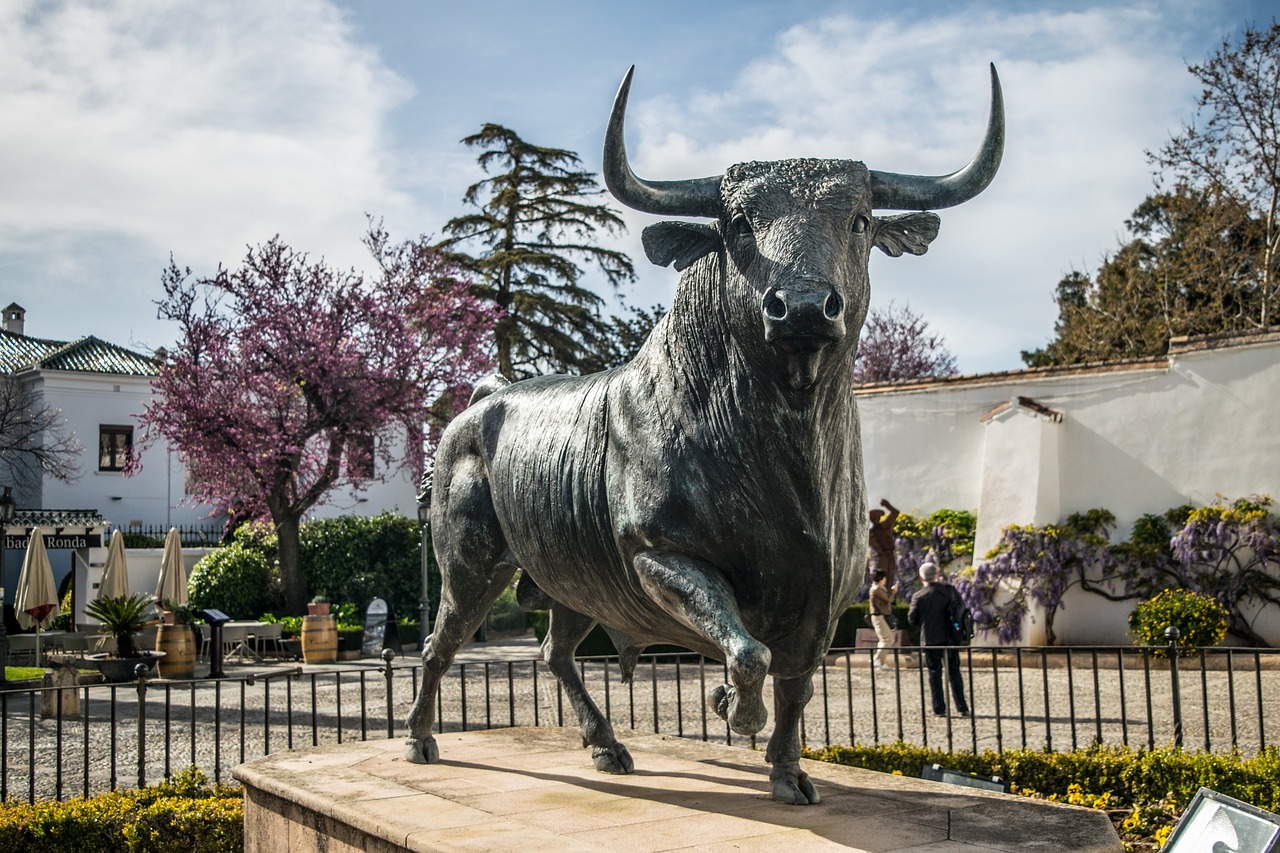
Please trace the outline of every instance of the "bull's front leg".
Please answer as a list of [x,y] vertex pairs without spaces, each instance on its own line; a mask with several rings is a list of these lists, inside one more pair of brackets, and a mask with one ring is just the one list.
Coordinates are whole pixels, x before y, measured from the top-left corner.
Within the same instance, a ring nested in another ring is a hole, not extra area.
[[799,733],[801,716],[812,694],[812,673],[797,677],[774,679],[775,714],[775,728],[766,748],[766,761],[772,765],[770,776],[772,798],[779,802],[798,805],[817,804],[820,798],[808,774],[801,770],[799,764],[801,746]]
[[734,732],[751,736],[760,731],[767,722],[768,714],[762,698],[763,683],[769,669],[771,654],[768,648],[749,634],[743,625],[733,591],[719,570],[705,562],[678,554],[650,551],[637,555],[634,564],[638,578],[646,591],[664,610],[677,618],[722,650],[728,667],[730,684],[717,688],[712,697],[712,705]]

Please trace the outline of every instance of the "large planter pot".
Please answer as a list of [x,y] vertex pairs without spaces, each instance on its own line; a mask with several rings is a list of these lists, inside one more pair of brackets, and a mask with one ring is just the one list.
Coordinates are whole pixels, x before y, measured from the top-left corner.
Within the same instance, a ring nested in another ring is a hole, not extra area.
[[304,616],[301,634],[303,659],[305,664],[328,664],[337,662],[337,653],[338,637],[336,629],[336,619],[333,615],[324,616]]
[[108,682],[130,682],[136,678],[135,667],[139,664],[145,664],[149,673],[153,672],[158,661],[165,657],[165,652],[145,652],[137,657],[121,658],[105,654],[90,655],[85,659],[96,666]]
[[194,677],[196,650],[195,633],[191,625],[161,625],[157,634],[157,650],[165,654],[158,664],[159,676],[168,679],[189,679]]

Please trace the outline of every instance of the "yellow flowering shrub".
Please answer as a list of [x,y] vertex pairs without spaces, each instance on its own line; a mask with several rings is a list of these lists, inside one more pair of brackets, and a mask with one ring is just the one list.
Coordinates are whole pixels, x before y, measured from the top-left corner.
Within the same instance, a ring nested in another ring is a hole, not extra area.
[[1135,607],[1129,618],[1129,626],[1140,644],[1162,648],[1159,654],[1163,654],[1168,642],[1164,631],[1172,625],[1180,631],[1179,645],[1190,647],[1215,646],[1225,638],[1229,616],[1228,611],[1217,601],[1209,596],[1184,589],[1167,589]]

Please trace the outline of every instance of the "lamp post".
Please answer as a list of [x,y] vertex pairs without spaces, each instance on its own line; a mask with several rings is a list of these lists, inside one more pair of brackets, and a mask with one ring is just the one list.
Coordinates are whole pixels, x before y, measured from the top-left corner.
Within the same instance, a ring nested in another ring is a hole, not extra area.
[[421,586],[419,644],[419,650],[425,649],[425,642],[429,635],[430,621],[430,603],[429,580],[430,554],[429,520],[430,510],[430,495],[433,476],[433,465],[429,456],[424,465],[424,469],[417,498],[417,514],[420,525],[421,545]]
[[6,668],[8,657],[8,642],[3,609],[4,598],[3,579],[5,544],[7,537],[7,528],[13,517],[16,509],[16,502],[12,494],[12,486],[5,486],[0,497],[0,689],[7,684]]

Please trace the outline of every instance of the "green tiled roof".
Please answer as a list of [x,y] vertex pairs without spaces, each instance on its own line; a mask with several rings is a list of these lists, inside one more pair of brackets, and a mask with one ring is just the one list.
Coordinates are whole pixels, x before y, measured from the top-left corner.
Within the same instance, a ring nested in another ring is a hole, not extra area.
[[9,527],[63,527],[68,528],[101,526],[109,523],[99,515],[98,510],[88,509],[38,509],[28,510],[18,509],[14,515]]
[[0,330],[0,372],[11,373],[26,369],[38,369],[138,376],[155,376],[159,365],[155,359],[90,336],[71,342],[55,341],[30,337]]

